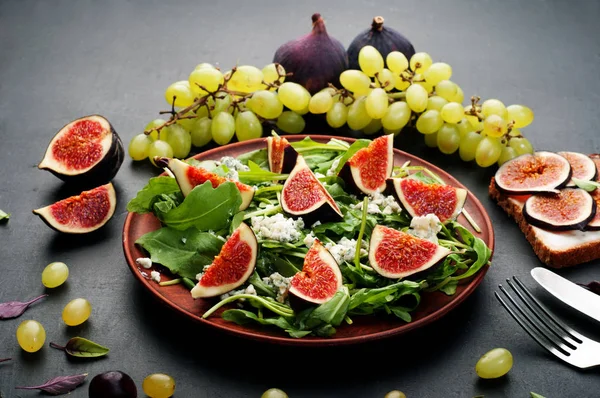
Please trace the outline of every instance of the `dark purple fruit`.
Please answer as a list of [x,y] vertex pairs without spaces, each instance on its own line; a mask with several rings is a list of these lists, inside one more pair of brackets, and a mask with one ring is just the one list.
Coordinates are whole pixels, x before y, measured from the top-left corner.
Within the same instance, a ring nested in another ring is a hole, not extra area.
[[97,375],[92,379],[89,385],[89,398],[137,398],[137,389],[135,384],[131,377],[122,371],[108,371]]
[[590,193],[596,204],[596,208],[597,210],[595,216],[589,222],[585,228],[587,230],[600,230],[600,189],[597,189]]
[[360,69],[358,61],[358,56],[361,49],[366,45],[370,45],[376,48],[381,54],[384,59],[391,51],[398,51],[403,53],[409,60],[415,53],[412,43],[401,33],[391,28],[384,26],[384,18],[380,16],[373,18],[371,28],[365,30],[357,35],[348,48],[347,52],[350,69]]
[[533,225],[543,229],[552,230],[573,230],[575,229],[584,230],[588,224],[594,217],[596,213],[596,202],[588,192],[578,188],[565,188],[555,193],[539,193],[531,196],[527,199],[523,208],[523,214],[526,221]]
[[287,77],[286,80],[300,84],[313,94],[328,86],[329,82],[339,87],[339,75],[349,67],[345,49],[341,42],[328,35],[324,22],[320,14],[316,13],[312,16],[313,28],[311,32],[294,40],[288,42],[280,46],[274,55],[273,62],[281,64],[287,72],[291,72],[292,76]]
[[66,182],[89,186],[107,183],[116,175],[124,159],[124,149],[121,139],[107,119],[99,115],[90,115],[72,121],[59,130],[48,145],[45,155],[39,164],[37,168],[47,170]]
[[[572,177],[580,180],[591,181],[595,179],[597,175],[597,169],[595,161],[590,157],[581,153],[575,152],[570,152],[565,151],[561,152],[558,152],[558,154],[566,158],[569,162],[571,166],[572,170]],[[577,185],[571,179],[566,186],[570,187],[574,187]]]
[[271,136],[267,138],[267,152],[270,171],[274,173],[289,173],[295,166],[298,154],[294,148],[290,144],[286,138],[278,136]]

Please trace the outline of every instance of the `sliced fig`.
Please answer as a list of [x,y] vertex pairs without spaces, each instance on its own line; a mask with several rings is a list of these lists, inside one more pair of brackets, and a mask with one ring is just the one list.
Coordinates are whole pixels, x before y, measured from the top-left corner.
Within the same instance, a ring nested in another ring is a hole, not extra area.
[[523,214],[526,221],[531,224],[540,228],[550,230],[571,230],[576,229],[583,230],[594,217],[596,213],[596,202],[588,192],[578,188],[565,188],[556,193],[539,193],[531,196],[527,199],[523,208]]
[[[589,156],[594,162],[596,166],[597,170],[600,170],[600,154],[590,154]],[[598,173],[595,180],[600,182],[600,173]]]
[[[571,166],[572,172],[572,178],[588,181],[593,181],[598,174],[596,164],[592,158],[584,154],[576,152],[569,152],[564,151],[557,153],[566,158]],[[571,179],[567,184],[568,187],[575,187],[576,185]]]
[[255,235],[251,228],[242,222],[239,227],[234,231],[222,247],[219,254],[215,257],[212,263],[206,270],[196,285],[191,291],[192,298],[199,298],[214,297],[228,292],[244,284],[253,272],[255,267],[258,248],[258,243]]
[[250,204],[254,196],[254,189],[253,187],[225,177],[220,176],[203,168],[192,166],[178,159],[172,158],[164,158],[155,157],[155,163],[160,167],[167,167],[173,173],[184,196],[187,196],[195,186],[200,185],[209,180],[214,188],[225,182],[233,182],[236,186],[241,194],[242,200],[239,210],[245,210]]
[[284,211],[293,216],[302,216],[305,221],[330,218],[342,218],[343,216],[337,204],[308,166],[302,156],[298,155],[296,164],[284,184],[281,195],[281,204]]
[[467,190],[446,185],[438,184],[428,184],[414,178],[407,177],[405,178],[388,178],[388,188],[392,190],[402,206],[412,217],[420,216],[424,216],[428,214],[435,214],[442,223],[455,219],[461,212],[467,197]]
[[369,250],[369,262],[376,272],[385,277],[393,279],[400,279],[425,270],[436,264],[450,253],[450,250],[427,240],[416,237],[408,233],[380,225],[376,225],[371,236]]
[[278,136],[271,136],[267,138],[267,151],[270,171],[274,173],[289,173],[295,166],[298,154],[288,141],[286,138]]
[[389,134],[377,138],[370,143],[367,147],[359,150],[345,163],[340,172],[340,176],[346,183],[348,188],[354,191],[366,194],[371,194],[384,191],[386,187],[386,180],[392,173],[394,160],[393,151],[393,144],[394,134]]
[[572,170],[568,160],[564,157],[552,152],[540,151],[533,154],[524,154],[505,163],[496,171],[494,180],[498,190],[509,195],[517,195],[534,194],[538,192],[555,192],[560,188],[564,187],[571,178]]
[[296,273],[290,282],[290,286],[289,293],[295,296],[314,304],[321,304],[326,302],[333,297],[342,284],[342,275],[338,265],[335,259],[317,238],[315,240],[304,259],[302,271]]
[[77,184],[96,185],[108,182],[116,175],[124,159],[124,151],[121,139],[107,119],[99,115],[90,115],[72,121],[60,129],[50,142],[43,158],[37,168],[49,171],[64,181]]
[[45,207],[33,210],[33,213],[37,215],[50,227],[60,232],[75,234],[84,234],[98,229],[104,225],[113,216],[116,205],[116,195],[112,182],[89,190],[84,191],[79,194],[59,201]]
[[597,189],[590,193],[596,204],[596,213],[594,217],[590,221],[585,228],[587,230],[600,230],[600,189]]

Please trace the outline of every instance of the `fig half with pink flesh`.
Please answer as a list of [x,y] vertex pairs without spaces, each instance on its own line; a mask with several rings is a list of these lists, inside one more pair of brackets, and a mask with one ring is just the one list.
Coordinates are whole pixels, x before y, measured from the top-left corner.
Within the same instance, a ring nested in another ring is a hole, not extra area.
[[[564,151],[557,153],[566,158],[571,166],[572,170],[572,178],[588,181],[593,181],[597,175],[597,169],[596,164],[592,158],[584,154],[576,152],[568,152]],[[574,187],[577,185],[571,179],[567,184],[568,187]]]
[[298,154],[288,141],[286,138],[278,136],[271,136],[267,138],[267,153],[269,164],[269,168],[271,172],[279,174],[284,173],[289,173],[295,166]]
[[450,254],[450,250],[428,240],[422,239],[405,232],[380,225],[377,225],[373,230],[370,241],[369,252],[369,263],[377,273],[385,277],[393,279],[400,279],[428,269],[436,264]]
[[255,269],[256,260],[258,249],[258,243],[255,235],[251,228],[242,222],[234,231],[222,247],[219,254],[215,257],[212,263],[202,275],[195,287],[191,291],[192,298],[199,298],[214,297],[228,292],[240,286],[245,283]]
[[302,270],[294,275],[290,282],[289,293],[306,301],[315,304],[323,304],[331,299],[342,285],[342,275],[338,265],[335,259],[317,238],[306,255],[304,261]]
[[181,190],[183,195],[187,196],[195,186],[200,185],[209,180],[214,188],[225,182],[233,182],[236,186],[241,194],[242,202],[239,209],[241,211],[246,209],[250,204],[254,196],[254,189],[253,187],[225,177],[220,176],[201,167],[195,167],[178,159],[173,158],[155,157],[155,163],[160,167],[166,167],[173,173]]
[[582,189],[576,188],[565,188],[556,193],[541,193],[530,196],[526,201],[522,211],[526,221],[533,225],[543,229],[552,230],[572,230],[576,229],[581,230],[585,229],[589,222],[595,217],[597,204],[595,200],[589,193]]
[[51,205],[41,208],[33,210],[33,213],[37,215],[50,227],[60,232],[75,234],[82,234],[94,231],[105,225],[114,213],[116,205],[116,195],[112,182],[90,190],[84,191],[77,195],[58,201]]

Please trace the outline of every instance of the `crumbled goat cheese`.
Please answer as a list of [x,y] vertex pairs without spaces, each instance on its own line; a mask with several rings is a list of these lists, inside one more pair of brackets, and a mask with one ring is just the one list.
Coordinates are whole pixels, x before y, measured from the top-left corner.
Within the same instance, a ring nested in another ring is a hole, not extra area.
[[291,278],[287,278],[283,276],[277,272],[276,272],[267,277],[262,278],[263,282],[269,286],[274,288],[277,293],[276,300],[281,303],[283,303],[287,297],[290,285]]
[[315,173],[315,177],[319,179],[321,178],[325,178],[326,176],[324,174],[317,172]]
[[336,176],[337,174],[337,172],[336,171],[339,165],[341,158],[339,158],[335,160],[334,161],[329,169],[327,170],[326,175],[329,176]]
[[322,224],[321,221],[317,221],[313,224],[312,224],[311,228],[315,228],[315,227],[320,225]]
[[428,215],[414,217],[411,221],[410,228],[407,232],[412,234],[423,239],[426,239],[433,242],[437,244],[438,242],[437,234],[440,232],[442,227],[439,218],[434,214],[426,214]]
[[278,213],[272,216],[256,216],[251,218],[252,229],[253,229],[259,239],[267,239],[276,240],[282,242],[288,242],[297,241],[301,235],[301,229],[304,228],[304,222],[301,217],[296,220],[290,218],[286,218],[282,213]]
[[[357,240],[344,237],[336,244],[328,243],[325,244],[325,248],[330,252],[335,259],[338,264],[340,264],[345,261],[352,262],[354,259]],[[360,256],[364,256],[368,254],[366,248],[366,242],[363,240],[361,244]]]
[[161,274],[157,271],[152,271],[151,274],[151,279],[156,282],[159,283],[161,280]]
[[146,257],[142,258],[138,258],[135,260],[137,264],[141,266],[146,269],[148,269],[152,267],[152,260],[149,258]]
[[312,233],[312,232],[305,236],[303,242],[308,248],[312,247],[313,244],[316,238]]
[[187,237],[186,239],[185,237],[180,240],[183,242],[181,243],[186,244],[187,240]]
[[204,272],[199,272],[201,273],[196,274],[195,278],[199,281],[203,276],[204,274]]
[[[386,214],[401,213],[401,207],[392,195],[386,196],[379,192],[376,192],[370,195],[369,194],[369,199],[367,211],[368,214]],[[355,209],[362,210],[363,204],[361,201],[353,206]]]
[[239,181],[239,176],[238,171],[231,169],[230,168],[225,177],[231,180],[238,181]]
[[[223,294],[220,297],[221,301],[227,298],[235,295],[242,294],[257,295],[257,293],[253,285],[249,284],[246,288],[244,288],[237,290],[233,290]],[[246,300],[242,298],[240,301],[244,301]]]
[[220,159],[220,164],[221,164],[225,166],[230,170],[241,171],[250,171],[249,167],[245,165],[238,160],[234,158],[229,156],[225,156]]

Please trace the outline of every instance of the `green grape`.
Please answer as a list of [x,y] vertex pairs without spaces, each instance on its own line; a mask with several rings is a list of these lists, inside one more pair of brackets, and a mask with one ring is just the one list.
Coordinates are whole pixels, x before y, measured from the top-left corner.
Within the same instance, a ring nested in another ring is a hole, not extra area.
[[179,107],[186,107],[190,105],[194,102],[195,95],[190,86],[189,80],[182,80],[184,81],[179,81],[172,84],[166,89],[165,94],[165,98],[168,104],[171,105],[173,104],[173,98],[175,98],[174,106]]
[[488,167],[497,162],[501,154],[502,149],[502,145],[498,139],[493,137],[485,136],[479,143],[476,150],[475,155],[475,159],[477,163],[480,167]]
[[192,126],[190,133],[192,144],[196,147],[202,147],[208,144],[212,140],[212,136],[211,127],[212,121],[209,117],[205,117],[196,120]]
[[405,55],[401,52],[397,51],[392,51],[387,55],[386,60],[386,64],[391,71],[397,75],[398,75],[404,71],[409,68],[409,62]]
[[436,62],[431,65],[424,74],[424,77],[428,83],[434,86],[438,84],[441,80],[449,80],[452,75],[452,69],[450,65],[446,63],[440,62]]
[[276,124],[278,128],[287,133],[292,134],[297,134],[303,131],[305,127],[305,122],[302,116],[292,111],[284,111],[279,117]]
[[253,66],[248,65],[244,65],[237,67],[236,71],[230,75],[231,77],[226,86],[231,90],[243,93],[251,93],[261,89],[263,78],[263,74],[261,70]]
[[168,137],[166,141],[171,147],[173,151],[173,156],[177,158],[184,158],[188,156],[190,152],[191,148],[191,137],[189,132],[179,125],[173,124],[165,128],[168,129]]
[[478,116],[472,114],[473,107],[472,105],[468,105],[464,107],[464,111],[465,117],[470,124],[474,127],[476,128],[479,126],[480,122]]
[[457,123],[461,121],[464,117],[464,113],[463,106],[459,103],[453,102],[449,102],[441,109],[440,113],[445,122],[450,123]]
[[444,98],[450,102],[452,102],[457,93],[457,85],[449,80],[443,80],[437,84],[435,88],[436,94]]
[[361,71],[357,70],[347,70],[342,72],[340,76],[340,82],[343,87],[348,90],[358,95],[362,95],[368,92],[371,82],[370,78],[366,74]]
[[16,337],[18,343],[22,349],[30,353],[39,351],[44,345],[46,337],[45,329],[39,321],[31,320],[26,320],[21,322],[16,331]]
[[513,365],[513,356],[507,349],[501,348],[494,348],[483,355],[476,363],[475,370],[479,377],[485,379],[494,379],[503,376],[509,372]]
[[532,154],[534,150],[530,142],[526,138],[522,137],[513,137],[515,138],[510,138],[509,142],[509,146],[514,149],[517,155]]
[[522,135],[521,130],[513,127],[510,131],[509,134],[511,137],[521,137]]
[[392,135],[396,136],[403,130],[401,129],[389,129],[383,128],[383,134],[386,135]]
[[92,309],[91,305],[88,300],[82,298],[78,298],[73,300],[66,304],[63,310],[62,314],[62,318],[66,325],[71,326],[75,326],[79,325],[83,323],[90,317]]
[[464,99],[464,93],[461,87],[455,83],[457,90],[456,95],[450,100],[453,102],[462,103]]
[[333,104],[333,100],[331,94],[327,91],[322,91],[312,96],[309,102],[309,111],[314,114],[322,114],[328,112]]
[[437,143],[437,132],[438,134],[437,130],[435,133],[429,134],[424,135],[424,139],[425,143],[426,146],[432,148],[437,148],[438,144]]
[[381,130],[382,126],[381,119],[372,119],[370,123],[364,128],[363,127],[362,132],[366,135],[372,135]]
[[48,288],[55,288],[63,284],[67,280],[69,273],[68,267],[65,263],[61,262],[52,262],[45,267],[42,273],[41,280],[43,285]]
[[461,137],[456,124],[444,123],[440,128],[437,133],[437,145],[440,151],[445,154],[452,154],[458,150],[461,139]]
[[128,147],[128,152],[131,158],[135,161],[146,159],[148,156],[148,151],[151,144],[153,140],[147,135],[143,133],[134,136],[131,140]]
[[423,134],[431,134],[437,131],[444,123],[442,118],[439,112],[434,110],[428,110],[421,114],[417,120],[416,127],[419,132]]
[[261,398],[288,398],[288,396],[283,390],[276,388],[271,388],[267,390],[261,395]]
[[396,79],[394,75],[391,71],[387,69],[383,69],[382,71],[378,73],[375,82],[376,86],[383,88],[388,92],[394,89],[396,81]]
[[296,113],[300,115],[304,115],[308,113],[309,112],[308,103],[307,106],[298,111],[293,111]]
[[515,121],[514,127],[521,128],[525,127],[531,123],[534,119],[534,115],[533,111],[529,108],[525,106],[521,105],[511,105],[506,108],[508,113],[508,121]]
[[214,66],[212,64],[208,63],[200,63],[202,64],[198,64],[195,68],[197,71],[197,69],[210,68],[214,68]]
[[340,102],[335,102],[327,113],[326,118],[327,123],[333,128],[337,128],[342,127],[346,123],[348,114],[348,107],[344,104]]
[[415,81],[417,82],[413,83],[421,86],[425,89],[428,94],[433,93],[434,87],[429,83],[425,81]]
[[[448,104],[447,100],[441,97],[435,95],[428,98],[427,108],[425,109],[430,110],[434,110],[441,111],[444,105]],[[462,109],[461,107],[461,111],[462,113]]]
[[[272,63],[267,65],[262,69],[263,77],[263,81],[266,83],[270,83],[272,84],[276,82],[280,84],[285,81],[285,76],[286,72],[283,66],[279,64]],[[262,83],[261,88],[262,89],[276,90],[276,87],[272,87],[268,88],[268,86]]]
[[162,157],[173,158],[173,150],[169,144],[165,140],[159,140],[153,141],[148,150],[148,157],[153,165],[157,166],[154,161],[154,157]]
[[360,68],[367,76],[372,77],[377,73],[381,72],[384,67],[384,62],[383,58],[379,52],[376,48],[370,45],[367,45],[362,47],[360,51],[359,50],[358,60]]
[[[188,76],[189,84],[193,92],[200,96],[204,96],[208,94],[208,92],[215,93],[224,82],[223,74],[218,70],[214,68],[199,68],[201,69],[196,69]],[[200,86],[204,87],[205,89],[201,88]]]
[[158,373],[147,375],[147,377],[143,380],[142,388],[144,392],[148,397],[153,398],[169,398],[174,394],[175,390],[175,380],[170,376],[166,374]]
[[481,107],[481,111],[484,117],[487,117],[491,115],[497,115],[504,119],[506,119],[508,115],[505,105],[500,101],[496,99],[489,99],[484,101]]
[[248,108],[258,115],[266,119],[276,119],[283,111],[283,106],[278,97],[277,93],[266,90],[260,90],[253,93],[252,97],[247,102]]
[[[154,128],[157,128],[163,125],[166,121],[167,120],[161,119],[154,119],[154,120],[147,124],[145,127],[144,131],[149,131]],[[149,136],[152,141],[158,139],[158,131],[154,130]],[[160,136],[163,141],[166,137],[166,133],[165,135],[161,130]]]
[[502,147],[502,151],[500,156],[498,160],[498,165],[500,166],[506,162],[518,156],[515,149],[509,146]]
[[483,123],[483,133],[488,136],[497,138],[498,137],[502,137],[507,131],[507,122],[500,116],[493,114],[487,117],[486,117]]
[[411,110],[418,113],[424,112],[427,107],[428,101],[428,95],[427,91],[423,87],[419,85],[413,84],[406,90],[406,101]]
[[398,390],[392,390],[385,395],[384,398],[407,398],[405,394],[402,392]]
[[[197,118],[197,115],[192,111],[190,111],[185,114],[181,116],[186,118],[177,120],[176,124],[177,124],[184,128],[185,130],[190,131],[193,124]],[[190,117],[192,118],[188,118],[186,117]]]
[[467,133],[473,131],[475,131],[475,129],[468,120],[467,121],[466,118],[460,121],[457,125],[458,130],[461,137],[461,138]]
[[262,137],[262,132],[263,132],[261,123],[256,115],[251,111],[244,111],[237,114],[235,118],[235,131],[238,141],[243,141]]
[[347,123],[349,127],[353,130],[361,130],[367,126],[371,122],[372,118],[368,114],[366,110],[366,96],[361,96],[356,98],[354,103],[349,106],[347,118]]
[[212,116],[213,116],[220,112],[226,112],[231,104],[232,100],[231,96],[227,94],[220,94],[216,97],[216,101],[210,98],[208,102],[210,106],[210,111]]
[[386,113],[382,119],[382,124],[385,129],[394,130],[399,130],[403,128],[409,121],[412,113],[407,103],[402,101],[398,101],[391,104],[388,108]]
[[213,117],[211,125],[211,134],[214,141],[219,145],[224,145],[228,144],[231,140],[235,132],[235,121],[234,117],[230,114],[226,112],[221,112]]
[[471,161],[475,159],[476,151],[479,144],[483,137],[475,131],[469,131],[461,137],[459,149],[459,154],[460,158],[464,161]]
[[409,80],[405,79],[404,80],[401,74],[396,80],[395,88],[400,91],[405,91],[409,86],[410,88],[411,84]]
[[432,60],[429,54],[422,52],[418,52],[413,55],[410,60],[410,67],[413,72],[418,73],[423,73],[429,69],[432,64]]
[[369,94],[366,98],[366,102],[365,104],[367,112],[371,118],[376,119],[380,119],[386,114],[389,104],[388,96],[385,90],[381,88],[374,88]]
[[308,107],[311,96],[307,89],[299,84],[291,82],[285,82],[279,87],[278,92],[279,99],[285,106],[291,110],[296,111],[302,111],[305,107],[308,112]]

